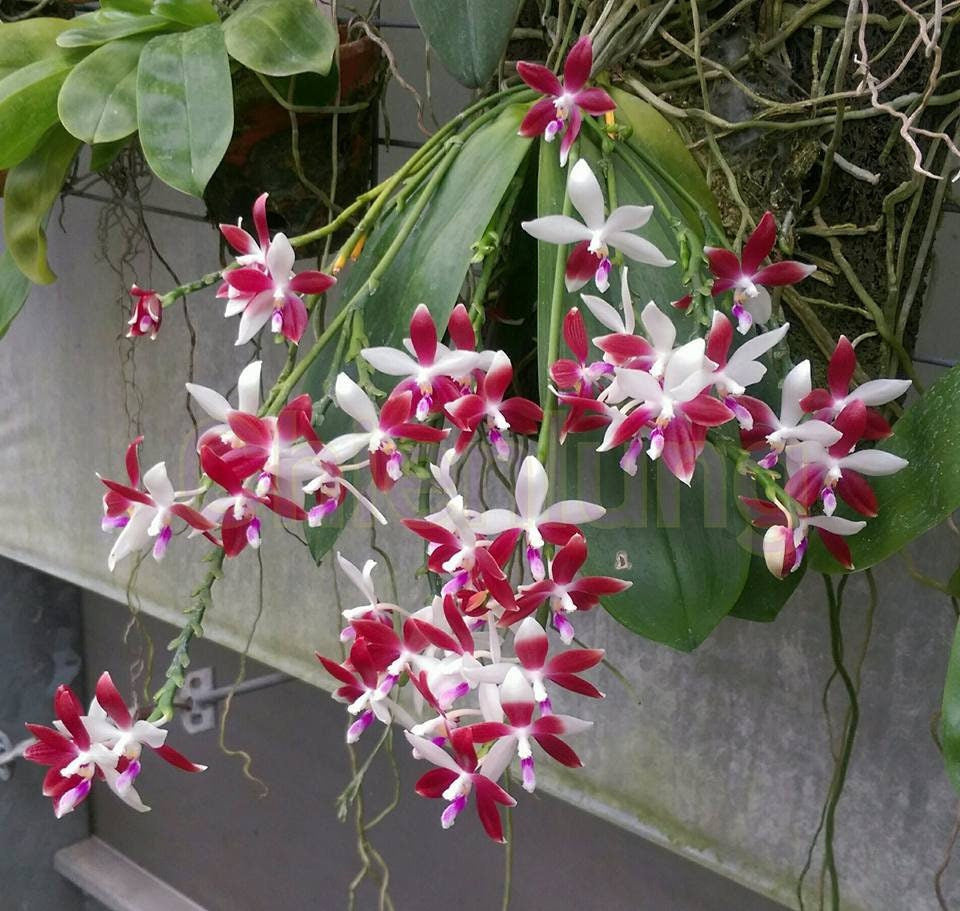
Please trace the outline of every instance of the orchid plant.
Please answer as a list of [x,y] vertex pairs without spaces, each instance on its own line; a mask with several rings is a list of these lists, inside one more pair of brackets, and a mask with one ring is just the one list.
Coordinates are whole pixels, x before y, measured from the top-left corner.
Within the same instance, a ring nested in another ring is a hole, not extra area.
[[[261,401],[262,362],[255,356],[239,376],[236,408],[216,389],[188,382],[187,393],[212,422],[198,437],[199,484],[178,492],[161,461],[140,476],[138,437],[125,453],[126,483],[105,479],[103,528],[119,532],[108,557],[109,570],[148,552],[160,561],[179,524],[190,530],[177,547],[213,548],[216,568],[205,589],[208,595],[222,563],[259,547],[270,515],[299,522],[334,546],[330,528],[351,497],[379,524],[387,524],[387,497],[397,484],[421,483],[420,511],[398,525],[423,541],[428,596],[405,584],[397,603],[385,601],[369,554],[336,554],[337,565],[359,594],[359,604],[343,610],[342,655],[318,656],[346,710],[345,740],[356,744],[373,725],[401,725],[413,756],[430,767],[415,785],[418,795],[444,801],[440,824],[449,828],[472,799],[486,835],[504,841],[503,811],[515,806],[508,769],[518,759],[521,789],[533,793],[543,757],[573,769],[582,763],[567,738],[583,740],[592,722],[553,711],[559,693],[598,699],[604,694],[582,674],[596,669],[604,655],[575,641],[577,616],[615,599],[626,604],[648,567],[634,567],[632,578],[599,571],[596,542],[610,519],[600,493],[582,498],[558,470],[558,450],[574,436],[619,465],[625,486],[638,485],[660,463],[685,497],[710,453],[728,457],[751,488],[738,507],[759,532],[757,553],[778,580],[804,567],[812,533],[823,543],[831,571],[855,569],[850,543],[885,507],[866,478],[886,478],[907,468],[909,459],[875,445],[892,437],[889,406],[909,392],[910,379],[859,380],[855,344],[841,335],[826,371],[827,385],[814,389],[812,362],[789,363],[790,324],[782,320],[775,290],[815,278],[816,266],[774,255],[780,233],[773,212],[766,213],[735,255],[710,210],[654,170],[635,193],[617,155],[639,169],[635,129],[612,91],[591,83],[592,41],[576,41],[559,76],[540,64],[519,63],[519,77],[543,98],[518,85],[479,105],[475,119],[449,146],[443,133],[349,211],[303,239],[269,232],[267,193],[254,203],[252,235],[241,224],[220,226],[236,260],[197,283],[162,294],[134,287],[129,333],[162,341],[162,310],[191,291],[218,283],[226,317],[240,316],[237,346],[271,335],[289,352],[286,364]],[[145,809],[132,788],[143,744],[182,769],[199,770],[165,745],[165,729],[183,673],[173,667],[149,718],[135,721],[105,674],[86,715],[68,689],[57,691],[55,728],[30,727],[39,741],[26,756],[51,767],[43,788],[59,816],[81,803],[97,777],[134,808]],[[432,237],[441,252],[454,231],[429,221],[433,207],[449,220],[452,205],[437,188],[473,147],[515,155],[519,167],[536,141],[543,181],[552,173],[556,204],[542,191],[534,218],[518,218],[520,191],[464,165],[482,186],[461,206],[462,184],[452,190],[457,210],[475,205],[474,248],[459,242],[442,266],[460,280],[479,258],[473,294],[460,301],[461,280],[446,298],[442,278],[418,285],[397,258],[399,251]],[[504,329],[528,318],[503,317],[487,299],[499,248],[507,239],[538,242],[537,332],[524,336],[539,358],[539,389],[529,382],[529,359]],[[295,246],[332,235],[359,216],[329,269],[295,270]],[[483,486],[460,490],[459,474],[472,459],[488,458],[510,494],[489,506]],[[179,643],[186,649],[208,603],[202,602]],[[682,207],[695,207],[700,225],[680,224]],[[690,287],[702,265],[713,275],[705,288]],[[341,293],[328,321],[325,300]],[[675,284],[691,288],[671,305]]]

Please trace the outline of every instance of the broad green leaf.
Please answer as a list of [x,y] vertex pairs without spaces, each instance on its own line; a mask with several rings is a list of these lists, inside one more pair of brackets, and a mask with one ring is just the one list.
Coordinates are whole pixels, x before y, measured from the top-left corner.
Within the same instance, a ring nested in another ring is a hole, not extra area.
[[446,68],[461,84],[471,88],[481,88],[491,79],[505,51],[522,5],[522,0],[411,0],[411,5],[418,22],[431,47],[435,51]]
[[58,122],[57,96],[73,62],[62,54],[43,58],[10,74],[0,82],[0,169],[11,168],[27,157],[47,131]]
[[[610,92],[618,107],[617,118],[631,126],[632,132],[626,141],[648,164],[652,165],[660,178],[668,181],[671,186],[682,188],[716,223],[720,223],[721,217],[716,201],[705,180],[702,171],[679,135],[662,115],[648,103],[625,91],[614,88]],[[691,220],[694,227],[699,221],[695,216]]]
[[87,144],[107,143],[122,139],[137,130],[137,69],[141,52],[148,38],[139,36],[115,41],[97,49],[75,66],[66,79],[59,93],[58,108],[61,123],[71,134]]
[[[397,345],[408,332],[410,318],[419,303],[426,303],[439,327],[444,327],[458,299],[473,256],[472,246],[484,233],[531,144],[515,133],[522,113],[514,106],[495,120],[481,128],[467,139],[456,159],[403,246],[378,285],[364,302],[365,328],[371,345]],[[357,263],[351,267],[339,289],[339,300],[349,300],[359,291],[396,236],[397,230],[417,197],[406,202],[404,209],[388,218],[374,231]],[[313,372],[314,383],[326,377],[322,370]]]
[[757,622],[772,622],[789,600],[801,582],[806,570],[806,563],[782,580],[773,576],[767,568],[763,557],[755,554],[751,556],[747,578],[739,598],[730,612],[730,617]]
[[143,15],[149,14],[153,5],[153,0],[101,0],[101,9]]
[[271,76],[285,76],[307,72],[326,74],[330,69],[338,40],[336,29],[330,19],[317,5],[314,0],[247,0],[223,25],[227,49],[232,57],[249,69]]
[[25,303],[31,286],[29,279],[19,270],[9,250],[5,250],[0,260],[0,340],[5,335],[10,325]]
[[210,0],[155,0],[152,7],[153,15],[191,27],[191,28],[219,22],[219,17]]
[[955,790],[960,794],[960,623],[958,623],[949,659],[942,700],[940,731],[944,760],[949,778]]
[[138,15],[119,12],[101,12],[86,16],[82,16],[73,21],[80,24],[62,32],[57,39],[57,43],[63,48],[99,46],[115,40],[136,35],[154,33],[171,30],[176,25],[168,20],[150,15]]
[[[899,551],[903,546],[941,522],[960,507],[960,463],[956,457],[960,447],[960,367],[955,367],[943,375],[922,397],[909,406],[894,426],[894,435],[877,447],[908,460],[909,466],[892,476],[867,479],[877,496],[879,515],[868,520],[864,530],[847,538],[856,570],[867,569]],[[816,534],[812,534],[809,555],[811,568],[821,572],[839,572],[843,571],[822,546]],[[852,512],[841,510],[846,517],[857,518]]]
[[113,164],[130,141],[130,136],[113,142],[103,144],[99,144],[92,147],[89,166],[91,171],[99,173],[104,171]]
[[76,139],[58,125],[48,132],[31,155],[9,172],[6,182],[4,200],[4,238],[7,249],[24,275],[35,283],[46,284],[53,282],[56,278],[46,261],[47,244],[44,226],[49,212],[57,198],[79,145]]
[[185,193],[199,197],[228,147],[233,129],[233,101],[229,62],[220,25],[211,25],[181,33],[156,37],[148,43],[141,54],[137,88],[138,125],[144,153],[150,167],[164,182]]
[[603,606],[616,620],[637,634],[683,651],[691,651],[702,643],[738,600],[747,578],[750,556],[744,542],[749,542],[749,534],[734,504],[735,476],[730,466],[708,446],[701,457],[689,489],[672,477],[662,464],[641,458],[636,476],[627,475],[618,465],[619,453],[595,453],[596,441],[569,437],[560,451],[553,499],[575,497],[605,504],[608,513],[599,521],[584,526],[590,552],[583,573],[614,576],[632,581],[634,587],[619,595],[602,599]]
[[44,57],[57,56],[61,54],[56,41],[59,34],[71,24],[69,20],[54,18],[39,18],[10,23],[0,24],[0,80],[14,72]]

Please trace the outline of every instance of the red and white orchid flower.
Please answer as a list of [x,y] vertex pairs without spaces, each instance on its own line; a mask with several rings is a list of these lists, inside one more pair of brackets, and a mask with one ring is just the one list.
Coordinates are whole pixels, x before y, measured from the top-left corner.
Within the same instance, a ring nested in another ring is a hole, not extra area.
[[154,290],[143,290],[135,284],[131,288],[131,294],[134,298],[131,317],[128,322],[129,329],[126,334],[128,338],[148,335],[151,340],[155,340],[161,327],[163,312],[162,304],[159,296]]
[[436,768],[424,774],[415,785],[417,793],[423,797],[444,799],[449,803],[441,816],[441,824],[445,829],[451,827],[466,804],[470,794],[474,793],[478,815],[485,831],[492,840],[504,843],[503,829],[497,805],[513,807],[517,802],[496,782],[509,762],[499,769],[492,768],[488,752],[481,763],[477,757],[472,734],[468,728],[458,728],[449,732],[450,743],[454,753],[454,757],[431,741],[407,731],[405,735],[416,755],[432,763]]
[[543,65],[521,61],[517,63],[517,71],[527,85],[546,96],[532,106],[521,123],[518,134],[528,137],[542,135],[547,142],[552,142],[558,134],[563,133],[560,148],[560,165],[566,165],[570,149],[580,133],[582,122],[582,112],[592,115],[600,115],[616,109],[615,101],[601,88],[585,88],[591,73],[593,62],[592,42],[589,36],[583,36],[571,48],[564,65],[564,77],[562,82],[553,72]]
[[748,422],[741,420],[741,442],[747,450],[769,447],[769,452],[758,462],[763,468],[773,468],[779,460],[781,454],[788,443],[803,441],[816,441],[825,446],[832,446],[842,437],[841,432],[822,420],[804,420],[805,416],[801,403],[812,388],[810,360],[804,360],[793,367],[784,379],[781,394],[781,407],[779,416],[764,402],[750,396],[740,395],[736,400],[738,408],[746,409],[752,419]]
[[819,388],[808,392],[801,401],[801,407],[818,419],[830,421],[852,402],[859,401],[868,406],[867,421],[864,438],[873,440],[887,438],[892,432],[890,426],[880,413],[871,409],[896,400],[906,393],[912,381],[884,378],[868,381],[851,390],[850,387],[857,364],[854,348],[846,336],[841,335],[829,362],[827,374],[828,388]]
[[151,546],[154,560],[162,560],[173,534],[171,524],[174,518],[180,518],[197,532],[208,533],[215,525],[185,502],[196,497],[196,491],[176,492],[168,476],[164,462],[157,463],[144,474],[141,482],[138,449],[143,437],[139,437],[128,446],[125,461],[130,484],[124,484],[98,476],[108,490],[103,499],[104,517],[101,524],[105,530],[117,528],[122,529],[108,556],[108,568],[112,572],[118,562],[133,553],[139,553]]
[[308,321],[307,310],[301,298],[301,294],[323,294],[337,282],[335,278],[315,270],[294,274],[295,253],[287,237],[282,232],[269,239],[265,212],[266,194],[262,194],[254,204],[254,219],[258,235],[257,241],[239,227],[221,225],[221,230],[228,241],[240,255],[236,267],[223,272],[224,283],[217,295],[228,299],[225,317],[242,314],[236,344],[241,345],[249,341],[270,321],[273,333],[281,334],[293,344],[300,341]]
[[523,229],[536,239],[555,244],[575,244],[566,264],[566,286],[569,291],[581,289],[592,277],[600,292],[607,291],[611,267],[610,248],[616,249],[635,261],[658,267],[668,267],[674,264],[653,244],[631,232],[646,225],[654,211],[652,206],[625,205],[617,208],[607,217],[602,189],[587,161],[581,158],[570,170],[567,183],[567,193],[574,207],[583,219],[582,223],[569,216],[560,214],[546,216],[522,223]]
[[734,296],[733,315],[738,322],[739,332],[746,334],[754,322],[764,324],[771,318],[772,302],[767,288],[796,284],[815,272],[816,266],[793,261],[780,261],[762,268],[761,262],[770,255],[776,241],[777,227],[772,213],[767,211],[744,245],[740,259],[731,251],[723,248],[707,247],[704,251],[714,278],[711,294],[715,297],[732,290]]
[[455,379],[469,375],[481,362],[480,355],[471,349],[451,350],[439,344],[436,326],[428,308],[420,303],[411,318],[409,341],[415,356],[391,347],[362,348],[361,355],[370,365],[383,374],[406,378],[394,388],[393,393],[409,391],[413,394],[417,420],[424,421],[433,412],[443,410],[444,405],[458,398],[462,392]]
[[369,452],[371,475],[378,488],[387,492],[402,476],[402,455],[397,445],[397,438],[429,443],[440,443],[450,431],[409,421],[413,407],[412,393],[408,391],[393,394],[384,403],[378,416],[376,407],[360,386],[342,372],[337,378],[335,386],[335,399],[338,406],[361,425],[363,432],[350,433],[334,438],[325,445],[325,449],[331,452],[338,463],[354,456],[365,449]]
[[562,545],[579,532],[579,523],[595,521],[607,512],[602,506],[579,500],[561,501],[545,508],[549,484],[546,472],[537,457],[532,455],[525,458],[518,473],[515,490],[516,513],[508,509],[491,509],[480,514],[471,523],[478,533],[493,536],[516,528],[524,533],[526,541],[526,558],[535,579],[543,579],[546,573],[540,552],[545,542]]

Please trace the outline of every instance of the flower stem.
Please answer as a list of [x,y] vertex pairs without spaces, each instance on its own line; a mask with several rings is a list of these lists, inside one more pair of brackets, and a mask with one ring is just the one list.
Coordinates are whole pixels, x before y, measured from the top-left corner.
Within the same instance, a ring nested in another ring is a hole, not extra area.
[[[559,341],[561,333],[562,319],[561,313],[565,287],[565,261],[566,245],[557,247],[550,311],[546,369],[557,360],[559,353]],[[543,418],[538,439],[537,456],[540,462],[546,467],[551,453],[552,445],[552,423],[558,406],[555,397],[547,395],[543,404]],[[572,202],[565,187],[562,214],[568,217],[572,211]],[[568,167],[572,169],[578,157],[576,146],[570,153]]]

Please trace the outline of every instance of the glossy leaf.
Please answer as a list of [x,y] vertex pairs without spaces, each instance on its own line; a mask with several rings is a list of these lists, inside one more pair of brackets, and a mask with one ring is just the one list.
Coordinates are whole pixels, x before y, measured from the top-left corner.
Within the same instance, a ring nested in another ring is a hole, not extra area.
[[5,335],[11,324],[25,303],[31,286],[30,280],[19,270],[9,250],[5,250],[0,259],[0,340]]
[[130,141],[131,141],[129,137],[109,143],[94,145],[91,151],[90,162],[89,167],[92,172],[100,173],[108,169],[119,156]]
[[67,77],[59,93],[58,108],[61,124],[73,135],[87,144],[115,142],[135,132],[137,128],[137,68],[142,50],[148,38],[134,37],[111,42],[97,49],[74,67]]
[[57,39],[57,43],[63,48],[84,47],[94,47],[123,38],[149,33],[154,33],[171,30],[175,25],[169,21],[152,15],[136,15],[123,12],[103,11],[76,18],[74,26],[62,32]]
[[338,40],[334,24],[314,0],[248,0],[224,22],[223,28],[228,52],[236,60],[251,70],[271,76],[286,76],[307,72],[325,74],[330,70]]
[[153,5],[153,0],[101,0],[100,5],[102,10],[107,10],[124,12],[143,15],[149,14]]
[[779,579],[770,573],[762,556],[753,553],[750,560],[747,578],[739,598],[730,612],[730,616],[745,620],[757,622],[772,622],[793,595],[805,575],[806,564],[801,564],[800,568],[783,579]]
[[56,40],[59,34],[71,25],[70,21],[57,18],[37,18],[17,22],[0,24],[0,80],[20,69],[45,57],[61,55]]
[[30,154],[47,131],[58,122],[57,99],[60,89],[72,65],[72,61],[65,54],[42,58],[0,80],[0,169],[8,169],[19,163]]
[[561,477],[569,480],[561,487],[563,497],[579,497],[605,504],[607,512],[603,519],[584,527],[590,552],[584,573],[614,576],[632,581],[634,586],[624,593],[601,600],[604,607],[619,622],[637,634],[679,650],[691,651],[702,643],[738,600],[747,578],[750,556],[745,544],[750,536],[735,507],[733,467],[707,446],[689,489],[673,478],[661,463],[642,458],[635,477],[625,474],[618,466],[619,453],[595,453],[595,442],[569,437],[560,453]]
[[6,182],[4,200],[4,238],[7,249],[24,275],[35,283],[46,284],[56,280],[46,261],[47,243],[44,227],[49,212],[57,198],[79,145],[78,141],[58,125],[50,130],[30,156],[10,171]]
[[155,0],[152,6],[152,12],[155,16],[185,25],[192,28],[219,22],[219,16],[210,0]]
[[[721,217],[716,201],[705,180],[702,171],[680,136],[660,113],[648,103],[625,91],[614,88],[610,92],[618,107],[616,118],[630,126],[632,131],[627,140],[628,146],[638,153],[662,180],[666,180],[672,189],[681,188],[684,194],[688,194],[715,222],[720,223]],[[692,226],[698,225],[699,220],[694,213],[690,219]],[[684,205],[685,200],[680,196],[677,201]]]
[[138,123],[144,154],[152,170],[165,182],[184,193],[199,197],[228,147],[233,129],[233,100],[229,62],[220,25],[211,25],[185,32],[153,38],[144,48],[139,65],[137,91]]
[[491,79],[505,51],[518,16],[523,0],[458,0],[454,4],[447,0],[411,0],[411,5],[418,22],[431,47],[435,51],[445,67],[461,84],[471,88],[481,88]]
[[[897,552],[905,545],[944,520],[960,506],[960,471],[956,457],[960,447],[960,367],[955,367],[943,375],[922,397],[909,406],[894,426],[894,435],[877,447],[908,460],[909,465],[895,475],[868,479],[877,496],[879,515],[868,520],[865,529],[848,539],[854,564],[857,570],[869,568]],[[812,535],[809,556],[811,568],[821,572],[843,572],[842,568],[826,552],[816,535]],[[842,510],[844,515],[853,518],[853,514]]]
[[941,708],[940,736],[945,764],[948,776],[955,790],[960,794],[960,623],[958,623],[948,663]]

